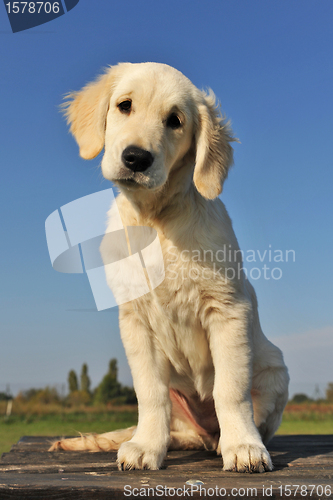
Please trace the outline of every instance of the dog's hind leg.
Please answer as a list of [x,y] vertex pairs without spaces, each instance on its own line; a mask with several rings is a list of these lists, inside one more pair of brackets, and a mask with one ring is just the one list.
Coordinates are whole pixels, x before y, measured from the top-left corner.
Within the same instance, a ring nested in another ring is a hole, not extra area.
[[[101,434],[92,434],[82,435],[76,438],[70,438],[58,440],[54,442],[48,451],[88,451],[92,452],[109,451],[118,451],[121,444],[131,439],[136,431],[136,426],[129,428]],[[186,431],[171,431],[168,450],[215,450],[217,446],[218,438],[202,436],[190,430]]]
[[[179,391],[170,390],[170,394],[172,402],[171,432],[168,446],[168,450],[216,450],[218,445],[219,437],[219,430],[213,427],[208,431],[198,423],[189,406],[185,398],[180,395]],[[54,442],[48,451],[62,450],[71,451],[90,451],[94,452],[103,451],[116,451],[120,448],[121,444],[130,440],[134,435],[137,427],[135,426],[129,428],[100,434],[88,434],[75,438],[62,439]],[[215,425],[215,413],[212,420]],[[206,402],[205,407],[210,406]]]
[[135,426],[128,428],[100,434],[93,434],[81,435],[80,437],[74,438],[63,439],[55,441],[49,449],[49,451],[63,450],[70,451],[89,451],[93,452],[106,451],[117,451],[122,443],[130,440],[133,436],[137,427]]
[[265,444],[271,439],[281,423],[283,411],[288,400],[288,393],[289,377],[287,368],[285,364],[281,350],[269,341],[262,332],[258,312],[258,304],[254,289],[248,281],[246,281],[247,290],[253,305],[253,331],[254,355],[251,394],[254,414],[254,421]]
[[268,443],[278,428],[281,422],[283,411],[288,400],[288,391],[289,377],[287,369],[284,363],[281,351],[267,340],[265,355],[261,358],[266,366],[261,366],[258,370],[255,370],[252,382],[252,388],[251,392],[254,414],[254,420],[264,443]]

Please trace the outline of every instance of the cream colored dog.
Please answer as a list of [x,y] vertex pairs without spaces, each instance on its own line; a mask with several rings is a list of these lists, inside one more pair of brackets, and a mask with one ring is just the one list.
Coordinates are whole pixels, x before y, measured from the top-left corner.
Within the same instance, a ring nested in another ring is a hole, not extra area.
[[[110,68],[96,81],[70,96],[66,111],[71,130],[79,145],[81,156],[86,159],[94,158],[105,148],[102,166],[103,175],[121,189],[117,202],[124,226],[146,226],[154,228],[158,234],[164,258],[165,278],[161,285],[140,298],[122,305],[119,310],[121,335],[131,369],[139,407],[139,419],[137,427],[120,431],[59,441],[51,449],[78,450],[118,450],[119,469],[159,469],[168,449],[216,449],[222,456],[224,470],[258,472],[272,470],[271,459],[263,443],[269,441],[278,427],[288,395],[288,373],[280,350],[267,340],[260,327],[255,291],[243,273],[241,255],[231,222],[224,205],[218,197],[232,161],[231,130],[216,108],[214,95],[201,92],[181,73],[166,65],[153,63],[133,64],[126,63]],[[107,240],[103,241],[101,250],[103,257],[108,256]]]

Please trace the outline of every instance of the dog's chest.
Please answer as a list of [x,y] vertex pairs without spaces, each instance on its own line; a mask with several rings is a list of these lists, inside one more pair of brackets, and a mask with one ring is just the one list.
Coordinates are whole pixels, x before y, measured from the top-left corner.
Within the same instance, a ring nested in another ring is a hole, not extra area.
[[202,326],[200,319],[200,305],[202,301],[200,286],[191,280],[176,279],[172,280],[166,268],[166,279],[150,296],[150,300],[145,303],[146,313],[148,317],[149,324],[152,329],[156,343],[160,346],[170,361],[172,367],[171,376],[171,384],[184,392],[190,391],[198,393],[204,397],[211,391],[214,374],[207,333]]

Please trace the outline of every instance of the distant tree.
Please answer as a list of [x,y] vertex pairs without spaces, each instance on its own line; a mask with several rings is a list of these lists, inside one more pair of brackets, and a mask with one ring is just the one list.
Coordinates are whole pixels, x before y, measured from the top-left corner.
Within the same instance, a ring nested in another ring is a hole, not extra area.
[[13,395],[11,393],[9,383],[8,385],[7,383],[5,392],[0,392],[0,401],[8,401],[12,399],[13,399]]
[[326,391],[326,399],[331,402],[333,402],[333,382],[329,383],[327,387],[325,393]]
[[78,390],[73,392],[69,394],[66,400],[67,404],[71,406],[84,406],[89,405],[91,401],[91,394],[85,391]]
[[38,404],[38,403],[43,404],[58,403],[62,400],[56,388],[48,386],[42,389],[38,389],[32,388],[25,391],[18,392],[20,393],[14,398],[18,401],[26,402],[30,402]]
[[40,389],[31,388],[23,392],[22,393],[23,398],[29,401],[35,398],[40,391],[42,389]]
[[20,391],[17,395],[15,399],[26,402],[33,400],[41,389],[38,389],[32,388],[24,391]]
[[58,403],[60,402],[60,397],[56,388],[47,386],[43,389],[39,390],[33,399],[34,402],[39,403],[45,404]]
[[113,376],[117,381],[118,373],[118,367],[117,360],[118,359],[114,358],[110,360],[109,365],[109,371],[108,373]]
[[298,404],[298,403],[309,402],[313,400],[306,395],[307,394],[299,393],[300,394],[295,394],[290,402]]
[[4,392],[0,392],[0,401],[7,401],[12,399],[12,396]]
[[90,394],[90,387],[91,383],[90,379],[88,375],[88,368],[87,364],[83,364],[82,367],[81,375],[80,380],[80,390],[89,394]]
[[78,381],[76,373],[74,370],[71,370],[68,375],[68,378],[69,392],[72,393],[76,391],[78,391]]
[[103,378],[101,382],[97,388],[95,394],[95,401],[99,403],[106,403],[111,400],[121,395],[121,384],[117,381],[118,372],[117,359],[111,359],[109,363],[109,369],[107,374]]
[[134,388],[129,388],[131,387],[123,386],[121,390],[122,395],[124,398],[124,404],[129,404],[129,405],[133,404],[137,404],[137,399],[136,394]]

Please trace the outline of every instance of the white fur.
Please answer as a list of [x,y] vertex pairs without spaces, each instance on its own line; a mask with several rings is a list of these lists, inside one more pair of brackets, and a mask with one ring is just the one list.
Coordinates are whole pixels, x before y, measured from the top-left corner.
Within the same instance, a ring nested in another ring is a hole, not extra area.
[[[182,74],[169,66],[154,63],[125,64],[111,68],[98,80],[71,96],[66,111],[71,128],[84,158],[93,158],[105,147],[102,166],[104,176],[119,186],[121,193],[116,200],[124,226],[149,226],[157,231],[162,249],[165,269],[165,279],[159,286],[140,298],[122,305],[119,313],[121,335],[131,369],[139,406],[139,421],[133,436],[132,430],[73,440],[63,440],[54,444],[52,449],[118,449],[118,464],[121,469],[143,468],[156,469],[160,467],[168,449],[185,449],[202,448],[215,449],[222,454],[224,470],[259,472],[272,469],[271,459],[263,443],[271,438],[279,425],[288,394],[288,375],[281,351],[265,338],[260,326],[255,292],[241,269],[241,257],[230,219],[222,201],[218,198],[232,161],[231,130],[216,108],[214,95],[201,92]],[[154,163],[144,172],[131,172],[123,165],[121,154],[130,144],[148,150],[154,156]],[[181,128],[171,129],[166,122],[171,113],[177,114],[181,122]],[[122,113],[117,105],[124,100],[132,100],[130,113]],[[221,262],[218,251],[224,248],[232,251],[232,258]],[[101,247],[102,256],[107,263],[108,245],[106,237]]]

